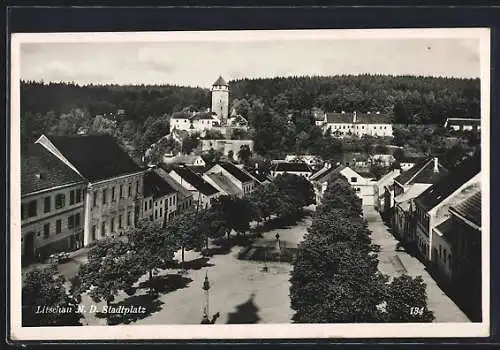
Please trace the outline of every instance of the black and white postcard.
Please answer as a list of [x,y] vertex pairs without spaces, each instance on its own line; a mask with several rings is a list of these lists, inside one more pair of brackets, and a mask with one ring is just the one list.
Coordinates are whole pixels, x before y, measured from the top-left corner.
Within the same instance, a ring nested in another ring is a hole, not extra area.
[[13,34],[11,50],[10,266],[11,336],[12,340],[90,340],[370,338],[488,337],[490,318],[489,219],[490,31],[484,28],[457,29],[312,30]]

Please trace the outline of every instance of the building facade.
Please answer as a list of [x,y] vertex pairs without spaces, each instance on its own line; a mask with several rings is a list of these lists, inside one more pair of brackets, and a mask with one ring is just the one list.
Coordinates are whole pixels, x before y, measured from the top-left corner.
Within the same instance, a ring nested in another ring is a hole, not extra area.
[[84,205],[85,218],[83,226],[84,232],[84,242],[85,246],[108,236],[120,235],[128,229],[135,226],[136,221],[140,218],[143,195],[143,178],[146,170],[138,166],[116,142],[110,135],[75,136],[48,136],[42,135],[36,142],[48,150],[87,181],[87,187],[85,192]]
[[392,120],[392,116],[386,114],[382,114],[378,112],[374,113],[358,113],[356,111],[349,113],[343,112],[339,113],[333,112],[329,113],[325,113],[322,125],[324,130],[325,131],[329,129],[332,136],[340,137],[347,136],[361,136],[365,135],[383,137],[393,135]]
[[144,176],[144,195],[142,207],[142,218],[146,218],[162,226],[164,226],[175,216],[177,207],[177,193],[174,188],[159,175],[156,170],[150,169]]
[[21,159],[22,163],[21,170],[21,253],[23,265],[39,259],[43,259],[56,252],[74,250],[83,246],[84,199],[86,188],[86,181],[72,169],[61,162],[52,154],[40,145],[36,144],[29,144],[26,152],[22,152]]
[[220,174],[227,178],[227,179],[241,191],[241,197],[254,191],[256,184],[255,178],[249,174],[243,169],[241,169],[232,163],[230,162],[219,162],[205,172],[206,175],[216,174]]

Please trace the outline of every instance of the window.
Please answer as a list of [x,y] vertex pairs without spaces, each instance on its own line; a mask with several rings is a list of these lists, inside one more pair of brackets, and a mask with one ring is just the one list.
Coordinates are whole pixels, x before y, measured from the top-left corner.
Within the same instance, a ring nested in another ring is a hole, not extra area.
[[110,226],[110,230],[112,234],[113,233],[115,229],[114,226],[114,218],[111,218]]
[[123,228],[123,224],[122,219],[123,221],[123,215],[121,214],[119,215],[118,224],[119,228]]
[[57,209],[63,208],[65,205],[65,195],[63,194],[57,194],[55,200],[56,200],[55,207]]
[[132,214],[133,213],[129,212],[127,214],[127,226],[131,226],[132,224]]
[[120,200],[122,197],[123,199],[123,184],[120,184],[119,193]]
[[101,224],[101,236],[105,236],[106,234],[106,223],[104,220]]
[[95,241],[96,239],[96,227],[97,226],[93,225],[91,231],[91,235],[92,241]]
[[44,213],[46,213],[50,212],[51,208],[51,198],[52,197],[48,196],[44,198]]
[[62,222],[59,218],[56,222],[56,234],[60,234],[62,229]]
[[107,189],[103,189],[102,194],[102,204],[106,204],[107,202]]
[[114,202],[116,200],[115,195],[115,188],[114,185],[111,189],[111,200]]
[[72,215],[68,217],[68,229],[73,229],[74,227],[74,216]]
[[77,189],[76,192],[76,202],[79,203],[82,201],[82,189]]
[[48,238],[50,233],[50,223],[46,223],[45,225],[44,223],[43,230],[43,236],[44,238]]
[[93,207],[96,207],[97,205],[97,192],[94,192],[93,195]]
[[81,224],[80,219],[80,213],[76,213],[78,214],[75,214],[75,227],[80,227]]
[[156,220],[158,217],[158,210],[155,210],[155,216],[154,214]]
[[75,203],[75,193],[72,189],[70,192],[70,195],[69,204],[72,205]]
[[139,193],[139,186],[140,184],[138,179],[136,182],[136,195],[140,194]]
[[355,177],[351,177],[351,182],[357,182],[357,178]]
[[160,206],[159,212],[159,216],[162,217],[163,215],[162,209]]
[[147,202],[145,202],[144,205],[144,209],[146,212],[147,208]]
[[129,183],[128,190],[128,197],[132,197],[132,187]]
[[38,201],[34,200],[28,203],[28,217],[33,217],[37,215],[37,202]]

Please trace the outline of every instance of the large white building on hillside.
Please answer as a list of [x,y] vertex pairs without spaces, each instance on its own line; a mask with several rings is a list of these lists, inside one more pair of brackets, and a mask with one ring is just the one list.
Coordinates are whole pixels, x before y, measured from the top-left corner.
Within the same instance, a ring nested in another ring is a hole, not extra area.
[[370,135],[371,136],[393,136],[392,125],[392,119],[390,115],[378,113],[358,113],[355,111],[351,113],[342,112],[340,113],[325,113],[322,123],[317,123],[317,125],[322,125],[325,132],[329,128],[332,136],[342,137],[351,135],[356,136]]

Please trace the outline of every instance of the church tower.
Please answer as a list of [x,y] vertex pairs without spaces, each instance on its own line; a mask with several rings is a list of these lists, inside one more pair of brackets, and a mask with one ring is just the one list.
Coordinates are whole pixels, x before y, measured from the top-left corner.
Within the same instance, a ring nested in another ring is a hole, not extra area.
[[223,124],[225,123],[228,117],[229,99],[229,87],[225,80],[220,76],[217,80],[212,86],[211,92],[212,96],[212,100],[211,111],[217,114]]

